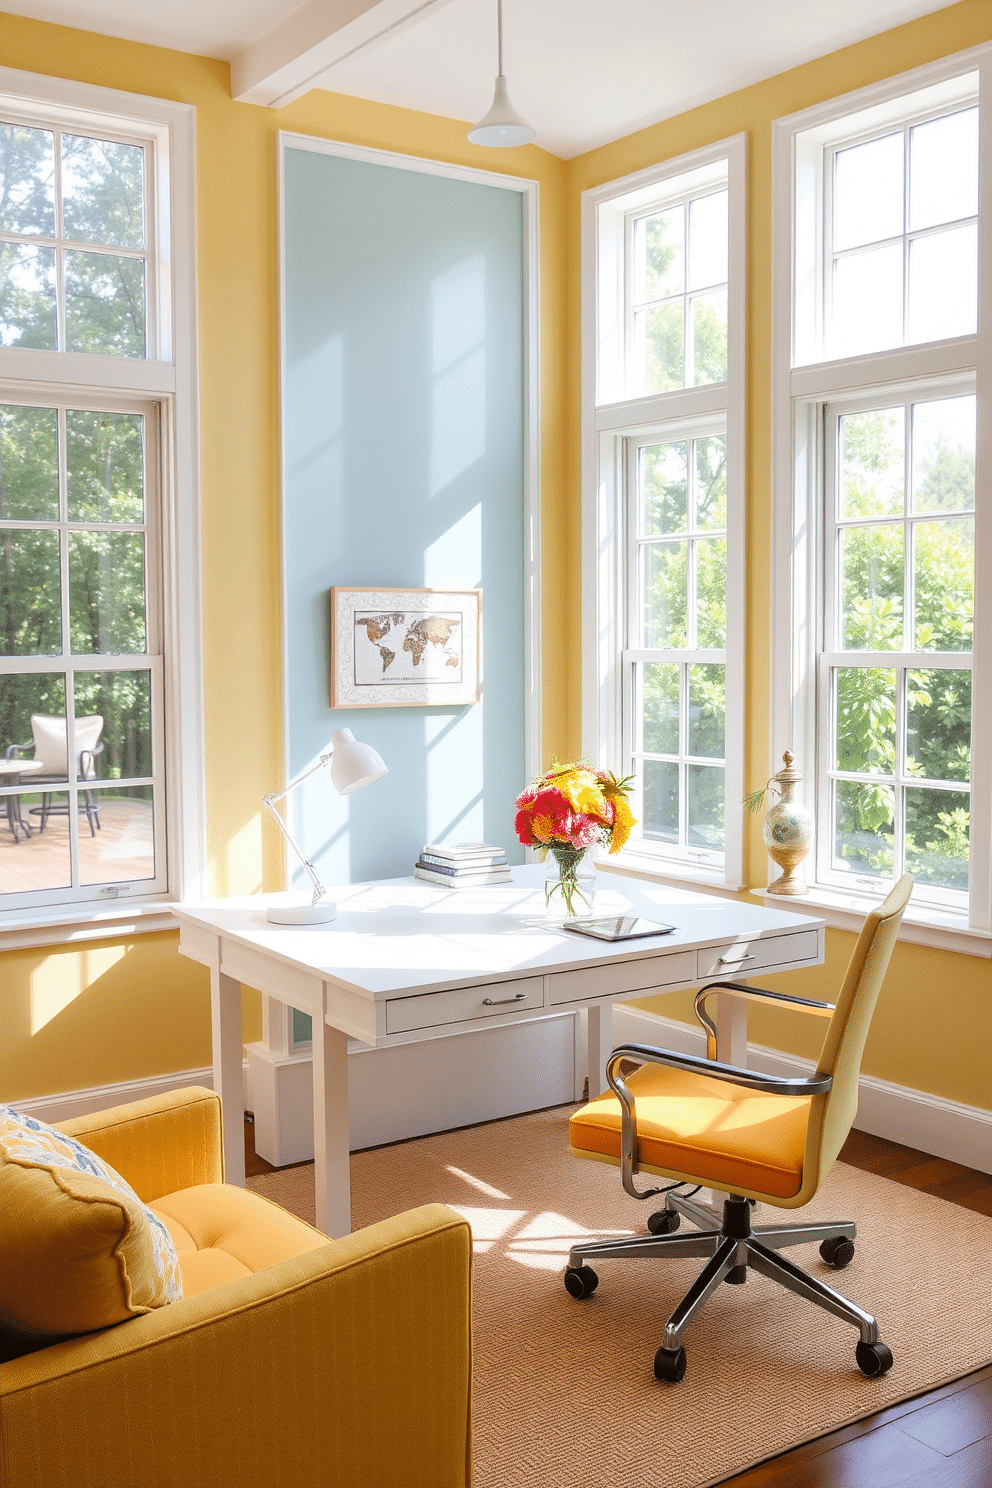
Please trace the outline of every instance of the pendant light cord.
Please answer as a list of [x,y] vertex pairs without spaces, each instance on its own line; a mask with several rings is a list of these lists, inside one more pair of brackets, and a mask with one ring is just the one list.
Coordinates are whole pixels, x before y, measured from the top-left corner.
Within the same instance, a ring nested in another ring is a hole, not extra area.
[[503,76],[503,40],[502,17],[502,0],[497,0],[498,49],[498,75]]

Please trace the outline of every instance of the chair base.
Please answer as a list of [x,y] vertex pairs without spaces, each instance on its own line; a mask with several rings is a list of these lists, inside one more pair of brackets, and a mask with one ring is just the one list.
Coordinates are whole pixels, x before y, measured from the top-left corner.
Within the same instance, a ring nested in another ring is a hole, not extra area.
[[[751,1226],[751,1203],[739,1195],[729,1195],[723,1206],[723,1214],[670,1191],[665,1195],[665,1208],[651,1218],[663,1232],[604,1241],[578,1242],[571,1248],[565,1286],[577,1298],[591,1295],[599,1281],[588,1260],[680,1256],[707,1257],[707,1262],[695,1282],[669,1318],[655,1362],[656,1377],[677,1383],[686,1372],[682,1337],[691,1320],[722,1282],[741,1284],[751,1268],[858,1328],[859,1336],[856,1359],[863,1374],[878,1376],[891,1367],[892,1355],[880,1341],[876,1318],[777,1252],[794,1244],[816,1243],[838,1253],[837,1267],[848,1263],[854,1247],[830,1246],[830,1241],[852,1242],[857,1230],[853,1222]],[[699,1227],[693,1234],[675,1234],[683,1214]]]

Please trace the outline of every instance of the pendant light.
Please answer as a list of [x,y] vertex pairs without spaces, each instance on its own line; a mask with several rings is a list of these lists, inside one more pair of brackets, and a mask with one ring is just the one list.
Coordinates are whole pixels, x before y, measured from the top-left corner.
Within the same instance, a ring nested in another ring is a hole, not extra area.
[[469,141],[475,144],[491,147],[511,147],[525,144],[535,139],[536,133],[515,111],[510,104],[503,68],[502,13],[502,0],[497,0],[498,46],[498,74],[495,85],[494,101],[488,113],[468,134]]

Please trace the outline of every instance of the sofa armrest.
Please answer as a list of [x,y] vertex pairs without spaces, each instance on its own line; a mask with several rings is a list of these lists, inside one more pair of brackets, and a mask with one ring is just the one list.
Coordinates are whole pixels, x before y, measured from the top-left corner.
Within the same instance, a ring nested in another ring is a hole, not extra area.
[[185,1188],[223,1181],[220,1098],[207,1088],[193,1086],[61,1122],[58,1128],[82,1142],[121,1174],[145,1203]]
[[471,1233],[465,1220],[442,1205],[431,1205],[406,1212],[295,1258],[85,1338],[71,1340],[0,1366],[1,1488],[105,1488],[108,1483],[170,1488],[181,1482],[219,1488],[272,1488],[277,1482],[310,1488],[462,1488],[471,1483]]

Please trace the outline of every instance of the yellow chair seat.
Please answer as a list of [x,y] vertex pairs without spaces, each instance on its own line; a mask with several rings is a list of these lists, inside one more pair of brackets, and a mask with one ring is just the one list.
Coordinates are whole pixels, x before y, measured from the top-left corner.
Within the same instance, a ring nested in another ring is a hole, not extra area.
[[329,1244],[327,1237],[256,1193],[220,1183],[210,1183],[168,1194],[149,1206],[168,1228],[180,1260],[184,1296],[201,1294],[223,1283],[249,1275]]
[[[636,1101],[637,1131],[637,1167],[704,1181],[724,1191],[749,1191],[787,1199],[800,1192],[806,1131],[812,1097],[762,1094],[736,1084],[708,1079],[704,1074],[644,1064],[625,1080]],[[621,1154],[621,1107],[617,1097],[608,1091],[582,1107],[570,1119],[570,1144],[577,1156],[593,1155],[619,1162]]]

